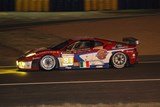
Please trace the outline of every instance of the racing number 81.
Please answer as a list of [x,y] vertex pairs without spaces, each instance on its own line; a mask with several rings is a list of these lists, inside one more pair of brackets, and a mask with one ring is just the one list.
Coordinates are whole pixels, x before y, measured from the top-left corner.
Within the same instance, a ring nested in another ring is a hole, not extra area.
[[63,65],[73,65],[73,57],[63,57]]

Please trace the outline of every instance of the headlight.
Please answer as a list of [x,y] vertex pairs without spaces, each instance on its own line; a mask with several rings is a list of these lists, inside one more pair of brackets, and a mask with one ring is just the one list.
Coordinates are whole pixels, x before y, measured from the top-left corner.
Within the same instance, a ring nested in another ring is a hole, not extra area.
[[16,63],[17,67],[19,64],[19,62],[17,60]]
[[30,57],[35,55],[37,53],[31,53],[27,55],[26,56],[26,57]]

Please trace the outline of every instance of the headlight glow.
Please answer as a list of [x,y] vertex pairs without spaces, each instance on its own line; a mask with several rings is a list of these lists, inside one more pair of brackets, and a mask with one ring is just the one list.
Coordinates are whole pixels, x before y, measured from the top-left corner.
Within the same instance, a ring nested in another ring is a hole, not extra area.
[[16,63],[17,67],[19,64],[19,62],[17,60]]
[[35,55],[37,53],[31,53],[27,55],[26,56],[26,57],[30,57]]

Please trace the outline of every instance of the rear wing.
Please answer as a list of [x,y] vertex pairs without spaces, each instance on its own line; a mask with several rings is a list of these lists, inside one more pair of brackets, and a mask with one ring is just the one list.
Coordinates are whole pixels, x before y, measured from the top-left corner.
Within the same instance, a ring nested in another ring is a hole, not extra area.
[[128,44],[133,45],[138,45],[139,44],[139,40],[133,37],[126,37],[122,39],[122,41]]

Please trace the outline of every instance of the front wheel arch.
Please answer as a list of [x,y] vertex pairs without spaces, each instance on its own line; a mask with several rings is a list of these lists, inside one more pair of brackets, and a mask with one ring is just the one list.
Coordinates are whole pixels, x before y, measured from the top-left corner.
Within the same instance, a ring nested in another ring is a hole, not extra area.
[[[41,71],[42,70],[50,71],[59,67],[59,62],[57,58],[53,55],[48,54],[43,56],[42,56],[39,61],[39,65]],[[41,60],[45,57],[47,56],[51,56],[50,57],[54,58],[55,62],[55,64],[53,68],[51,69],[44,69],[41,65]]]

